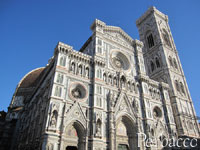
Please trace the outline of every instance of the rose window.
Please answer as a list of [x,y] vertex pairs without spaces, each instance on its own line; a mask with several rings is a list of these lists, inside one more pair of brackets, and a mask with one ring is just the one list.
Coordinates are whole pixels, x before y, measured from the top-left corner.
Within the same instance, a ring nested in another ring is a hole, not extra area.
[[81,91],[78,89],[73,89],[72,92],[72,96],[76,98],[81,98]]
[[130,66],[129,60],[126,56],[126,55],[120,52],[121,51],[113,50],[111,53],[110,58],[111,56],[111,64],[112,64],[114,68],[118,69],[129,70]]
[[156,106],[153,110],[153,114],[154,118],[161,118],[162,116],[162,112],[160,108]]
[[83,100],[87,98],[88,94],[86,87],[82,84],[80,83],[74,82],[76,83],[71,84],[69,91],[69,95],[71,99],[76,100]]

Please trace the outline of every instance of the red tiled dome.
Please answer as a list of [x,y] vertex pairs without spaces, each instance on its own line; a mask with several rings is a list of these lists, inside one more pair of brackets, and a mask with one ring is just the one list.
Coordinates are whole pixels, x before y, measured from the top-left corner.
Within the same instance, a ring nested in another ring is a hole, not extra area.
[[23,77],[19,84],[19,88],[24,88],[33,87],[36,80],[44,69],[44,67],[40,68],[38,68],[33,70],[27,74]]

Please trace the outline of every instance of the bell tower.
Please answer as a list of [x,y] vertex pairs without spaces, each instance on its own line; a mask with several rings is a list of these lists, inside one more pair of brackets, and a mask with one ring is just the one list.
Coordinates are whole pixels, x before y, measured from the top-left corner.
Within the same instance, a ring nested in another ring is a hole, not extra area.
[[145,66],[147,73],[150,78],[159,82],[164,82],[168,84],[171,88],[170,96],[171,104],[173,109],[173,113],[177,126],[178,136],[199,137],[200,132],[196,118],[196,114],[194,109],[193,104],[188,88],[187,84],[179,58],[178,54],[170,29],[168,22],[168,16],[167,16],[159,11],[154,7],[150,7],[144,15],[138,19],[136,23],[139,31],[140,39],[144,44],[143,53],[144,58]]

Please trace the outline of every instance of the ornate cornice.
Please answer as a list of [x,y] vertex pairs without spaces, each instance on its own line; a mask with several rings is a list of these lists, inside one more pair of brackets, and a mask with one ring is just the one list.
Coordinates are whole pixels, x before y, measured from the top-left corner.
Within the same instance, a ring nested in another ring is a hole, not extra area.
[[137,27],[138,26],[150,15],[154,13],[155,14],[163,19],[167,22],[168,22],[168,16],[164,14],[158,10],[157,11],[156,7],[152,6],[154,7],[150,7],[136,22]]
[[105,32],[114,32],[119,33],[126,41],[127,39],[127,42],[133,43],[133,39],[123,30],[119,27],[115,26],[109,26],[105,24],[107,23],[104,23],[104,22],[97,19],[96,19],[91,26],[91,30],[93,30],[97,27],[103,28],[102,29],[102,31]]

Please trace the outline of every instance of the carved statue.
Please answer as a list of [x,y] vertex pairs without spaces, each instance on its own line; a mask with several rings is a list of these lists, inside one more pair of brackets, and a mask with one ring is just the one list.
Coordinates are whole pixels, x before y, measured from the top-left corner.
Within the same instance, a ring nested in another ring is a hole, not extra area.
[[50,125],[51,127],[55,128],[56,126],[57,121],[57,117],[58,115],[56,110],[54,110],[51,118]]
[[101,136],[101,122],[102,121],[98,120],[96,126],[96,136]]

